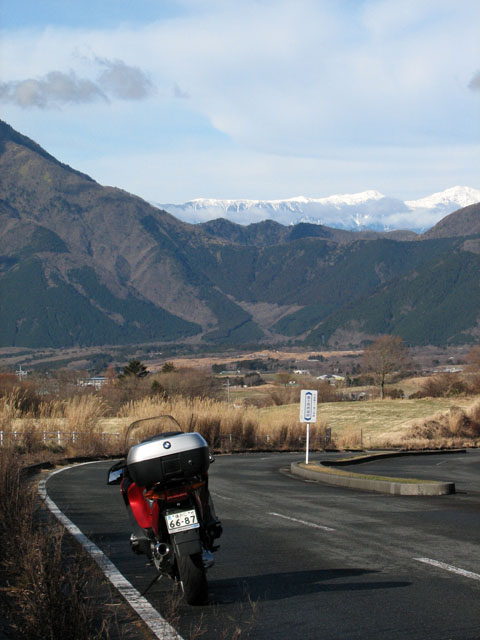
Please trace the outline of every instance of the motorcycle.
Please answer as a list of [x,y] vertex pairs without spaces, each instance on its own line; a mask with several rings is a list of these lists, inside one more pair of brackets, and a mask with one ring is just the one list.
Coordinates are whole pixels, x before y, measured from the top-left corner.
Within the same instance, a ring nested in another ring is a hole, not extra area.
[[[206,572],[214,563],[213,554],[220,547],[214,542],[222,533],[221,523],[216,515],[208,487],[208,467],[214,460],[203,437],[197,432],[182,433],[179,423],[171,416],[160,416],[133,422],[127,430],[125,441],[126,458],[109,468],[107,485],[120,485],[121,493],[128,512],[133,529],[130,539],[131,549],[138,554],[145,554],[157,571],[157,575],[144,593],[162,576],[168,576],[181,586],[186,601],[193,605],[206,603],[208,596]],[[177,425],[177,430],[156,433],[159,424],[166,420]]]

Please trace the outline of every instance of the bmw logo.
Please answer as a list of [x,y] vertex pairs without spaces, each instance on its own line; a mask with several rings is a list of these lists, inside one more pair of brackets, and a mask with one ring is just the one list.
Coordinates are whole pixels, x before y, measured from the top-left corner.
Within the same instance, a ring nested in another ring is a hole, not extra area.
[[163,443],[163,447],[166,449],[170,449],[171,447],[171,443],[170,441],[166,441]]

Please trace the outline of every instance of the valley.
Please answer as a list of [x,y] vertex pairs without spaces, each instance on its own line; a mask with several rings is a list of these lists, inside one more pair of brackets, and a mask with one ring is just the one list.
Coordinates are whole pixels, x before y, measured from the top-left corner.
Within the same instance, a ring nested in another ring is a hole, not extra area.
[[288,227],[271,220],[241,226],[223,218],[193,226],[120,189],[105,187],[61,162],[7,124],[0,121],[0,347],[26,349],[89,349],[106,345],[129,351],[128,345],[159,345],[172,356],[179,351],[273,348],[303,348],[309,350],[358,350],[382,334],[400,335],[409,346],[453,347],[474,343],[478,337],[480,314],[480,204],[472,204],[448,215],[422,235],[401,231],[353,231],[304,222]]

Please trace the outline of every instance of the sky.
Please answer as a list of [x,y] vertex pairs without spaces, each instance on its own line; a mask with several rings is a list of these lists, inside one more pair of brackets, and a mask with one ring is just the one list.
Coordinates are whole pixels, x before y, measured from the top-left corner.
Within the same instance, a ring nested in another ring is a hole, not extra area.
[[414,199],[458,185],[480,188],[480,2],[474,0],[202,0],[0,0],[0,118],[44,147],[50,154],[106,185],[117,186],[155,203],[180,203],[195,198],[281,199],[301,195],[314,198],[373,189],[399,199]]

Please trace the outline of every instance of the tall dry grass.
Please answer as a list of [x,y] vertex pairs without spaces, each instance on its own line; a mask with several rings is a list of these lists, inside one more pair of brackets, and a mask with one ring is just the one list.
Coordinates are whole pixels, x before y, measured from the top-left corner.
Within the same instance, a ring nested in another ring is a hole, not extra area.
[[12,429],[16,420],[26,414],[25,413],[22,407],[22,391],[18,388],[14,388],[12,391],[0,397],[0,425],[3,430],[7,430]]
[[[283,418],[278,422],[274,420],[260,423],[258,408],[234,405],[208,397],[163,396],[157,395],[127,402],[120,407],[116,429],[120,434],[118,439],[103,434],[105,416],[108,415],[108,407],[100,395],[79,395],[66,399],[45,401],[38,407],[35,415],[22,413],[15,401],[17,396],[1,399],[0,418],[5,426],[4,435],[21,453],[63,452],[69,455],[100,455],[122,453],[125,449],[125,427],[128,423],[156,416],[173,416],[179,426],[166,419],[152,423],[135,432],[135,441],[159,432],[180,429],[187,432],[196,431],[202,434],[214,449],[227,451],[271,448],[278,449],[301,448],[305,441],[305,428],[300,426],[296,418]],[[311,447],[323,448],[326,443],[326,423],[319,423],[311,428]],[[127,447],[135,442],[130,439]]]
[[32,482],[25,476],[22,457],[13,449],[5,446],[0,451],[0,544],[2,551],[0,563],[2,582],[0,593],[0,610],[17,637],[27,640],[55,640],[68,637],[74,640],[97,640],[110,638],[110,622],[99,594],[101,587],[92,563],[77,549],[65,541],[63,529],[42,510]]
[[103,455],[109,453],[116,453],[119,449],[119,441],[102,435],[101,419],[108,413],[108,407],[102,397],[94,394],[74,395],[66,399],[55,399],[42,402],[33,410],[22,411],[21,404],[22,395],[20,390],[15,390],[0,398],[0,429],[5,443],[14,445],[19,452],[32,454],[42,452],[63,452],[67,454],[90,455]]
[[440,412],[427,419],[413,421],[409,429],[403,438],[403,445],[407,448],[422,448],[428,446],[455,448],[469,446],[480,446],[480,400],[476,400],[469,408],[465,409],[453,405],[448,411]]
[[[196,431],[202,434],[212,448],[229,451],[237,449],[273,448],[278,449],[301,448],[305,441],[305,428],[300,425],[296,419],[283,419],[278,422],[260,425],[258,410],[251,407],[237,406],[209,398],[189,398],[178,396],[171,398],[147,398],[127,403],[120,409],[120,418],[128,417],[131,421],[149,418],[153,416],[170,415],[176,419],[182,431]],[[325,445],[327,424],[320,422],[311,426],[311,447],[322,447]],[[160,426],[157,430],[172,431],[172,424],[165,420],[163,430]],[[137,441],[148,434],[139,431],[136,436]]]

